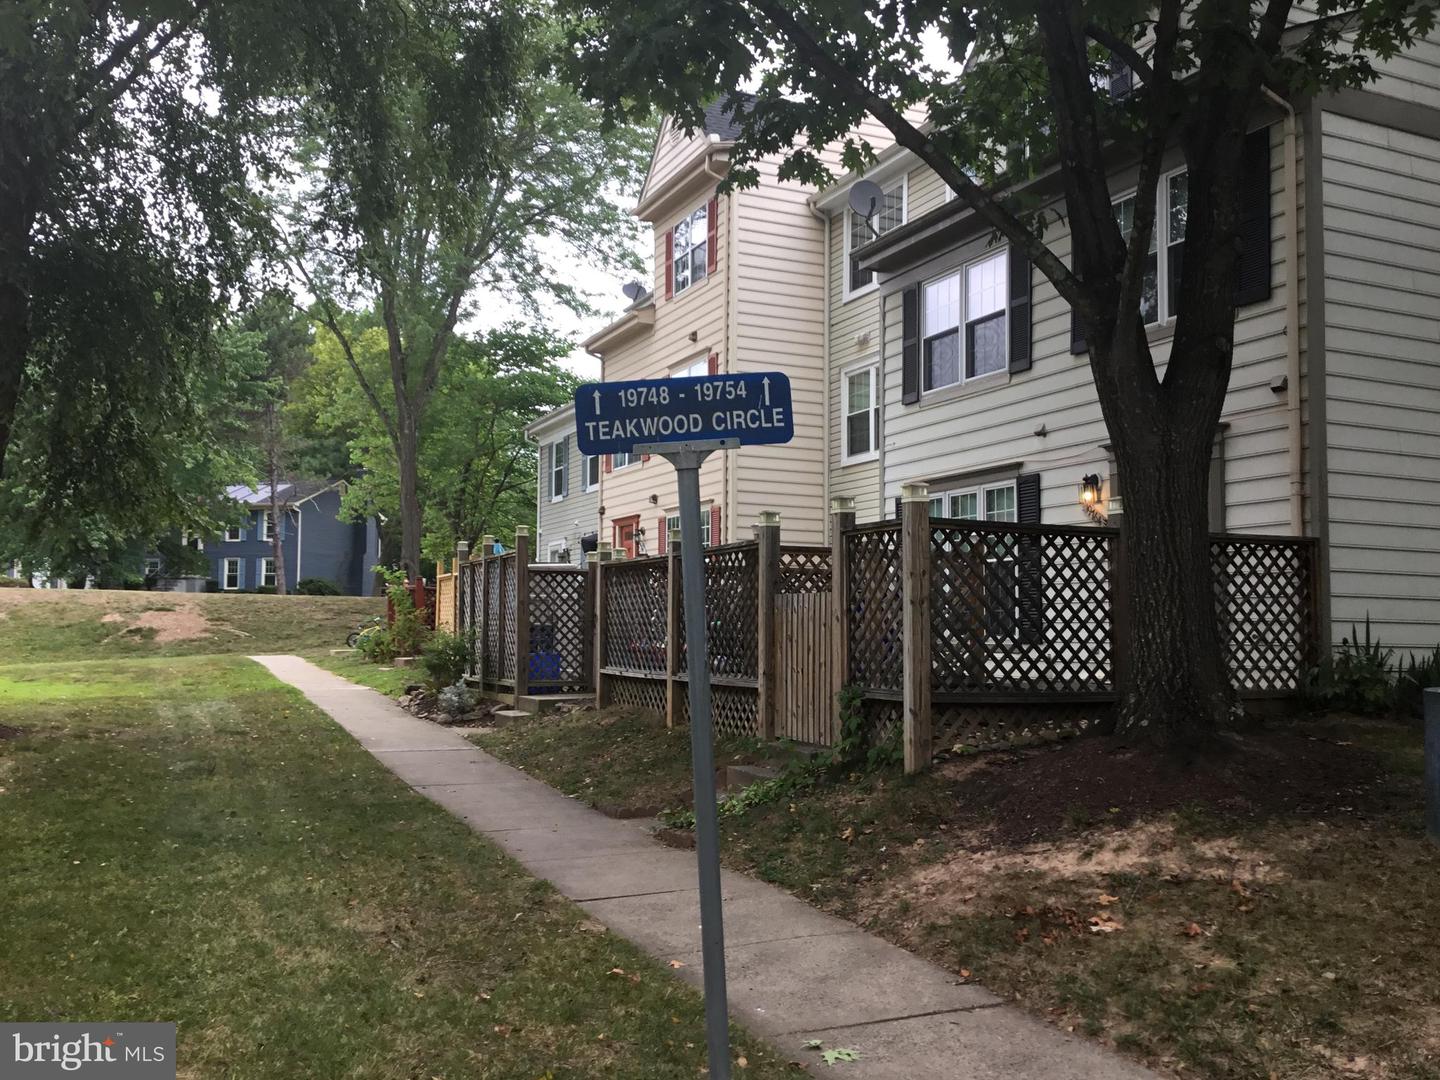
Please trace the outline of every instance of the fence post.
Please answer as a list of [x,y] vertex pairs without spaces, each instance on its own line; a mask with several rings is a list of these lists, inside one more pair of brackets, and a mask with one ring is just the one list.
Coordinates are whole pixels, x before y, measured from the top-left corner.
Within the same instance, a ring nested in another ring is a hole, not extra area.
[[486,533],[481,540],[480,555],[480,596],[478,626],[478,656],[477,673],[482,691],[488,688],[493,661],[489,653],[490,632],[489,627],[491,620],[496,618],[496,613],[491,609],[490,594],[491,559],[494,549],[494,536]]
[[931,696],[932,689],[930,604],[931,552],[928,485],[923,483],[902,484],[901,552],[903,603],[903,667],[904,767],[908,775],[929,768],[933,751]]
[[581,603],[581,632],[582,648],[581,671],[583,678],[593,693],[594,661],[593,650],[596,589],[596,571],[593,553],[584,553],[584,563],[585,579],[582,590]]
[[515,531],[515,583],[516,599],[514,612],[516,649],[514,690],[515,706],[519,707],[521,697],[529,694],[530,635],[531,631],[529,611],[529,582],[530,536],[528,526],[518,526]]
[[469,548],[468,542],[458,541],[456,547],[452,583],[452,607],[451,622],[456,633],[464,639],[467,630],[462,623],[462,615],[467,612],[468,597],[462,598],[462,588],[467,586],[465,566],[468,560]]
[[830,500],[831,528],[831,622],[829,633],[831,653],[830,672],[831,676],[830,711],[828,722],[831,746],[839,742],[841,731],[839,697],[848,680],[849,635],[850,629],[847,597],[850,571],[848,566],[846,532],[856,527],[855,500],[847,496],[835,496]]
[[1127,531],[1123,519],[1112,540],[1110,564],[1112,647],[1111,666],[1112,680],[1117,697],[1116,718],[1129,682],[1131,632],[1130,628],[1131,608],[1128,586],[1127,566],[1128,561]]
[[758,733],[761,740],[770,741],[775,738],[777,709],[776,694],[777,687],[776,606],[779,581],[781,516],[778,512],[761,511],[756,529],[757,549],[757,691]]
[[1425,751],[1426,829],[1433,842],[1440,843],[1440,688],[1425,688],[1422,692],[1425,727],[1424,743]]
[[597,546],[597,552],[593,553],[595,576],[595,613],[594,676],[597,708],[604,708],[610,704],[609,690],[603,672],[606,661],[608,634],[608,608],[609,577],[607,565],[611,557],[611,547],[608,541],[600,541]]
[[666,699],[665,721],[667,728],[673,728],[677,717],[681,688],[677,678],[680,668],[679,631],[682,617],[680,587],[681,534],[679,528],[668,531],[666,550]]

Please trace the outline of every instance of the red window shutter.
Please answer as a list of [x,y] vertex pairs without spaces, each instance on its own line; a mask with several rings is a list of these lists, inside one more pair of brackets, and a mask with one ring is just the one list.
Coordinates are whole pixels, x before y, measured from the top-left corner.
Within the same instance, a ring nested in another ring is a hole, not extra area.
[[673,250],[674,246],[674,235],[673,230],[667,230],[665,237],[665,299],[673,298],[674,276]]
[[714,505],[710,508],[711,528],[711,541],[712,545],[719,544],[721,541],[720,529],[721,531],[721,513],[719,505]]
[[707,273],[713,273],[717,268],[718,248],[717,240],[718,228],[718,199],[712,197],[709,201],[707,211]]
[[712,352],[707,356],[707,373],[712,376],[719,373],[719,360],[718,353]]
[[613,469],[613,464],[612,455],[606,454],[604,457],[604,463],[603,467],[606,474],[611,473]]
[[659,516],[657,524],[656,541],[653,547],[653,554],[664,554],[668,552],[668,533],[666,527],[666,518],[663,514]]

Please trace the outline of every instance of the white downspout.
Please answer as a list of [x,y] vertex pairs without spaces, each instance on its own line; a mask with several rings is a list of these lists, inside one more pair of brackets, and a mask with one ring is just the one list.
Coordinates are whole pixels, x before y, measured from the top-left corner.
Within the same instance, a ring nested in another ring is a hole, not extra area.
[[[733,190],[726,195],[727,214],[725,244],[726,251],[725,280],[725,326],[722,342],[722,353],[726,372],[737,372],[734,338],[738,314],[738,294],[735,286],[739,220],[739,200]],[[737,455],[721,454],[721,491],[725,505],[722,517],[722,537],[733,541],[738,538],[738,465],[733,462]],[[712,169],[713,151],[718,150],[721,141],[717,135],[709,135],[710,146],[702,162],[702,173],[719,181],[728,174]],[[717,536],[712,542],[719,543],[722,538]]]
[[301,570],[301,564],[303,548],[303,502],[295,507],[297,525],[296,532],[296,546],[295,565],[297,590],[299,582],[304,579]]
[[[1299,271],[1297,131],[1296,111],[1286,100],[1266,87],[1261,90],[1269,100],[1283,110],[1284,210],[1286,221],[1286,341],[1287,415],[1290,529],[1294,536],[1304,536],[1304,490],[1299,307],[1300,298]],[[1316,147],[1307,147],[1307,153],[1319,152]],[[1319,193],[1307,193],[1308,198],[1318,197]],[[1310,318],[1320,317],[1318,313],[1311,312]],[[1317,238],[1308,238],[1308,242],[1315,243]]]
[[821,382],[823,399],[822,406],[822,420],[824,427],[822,438],[822,543],[831,543],[828,533],[831,525],[830,505],[832,446],[832,399],[836,392],[831,385],[831,223],[828,215],[818,209],[808,198],[805,205],[813,217],[819,222],[822,229],[822,353]]

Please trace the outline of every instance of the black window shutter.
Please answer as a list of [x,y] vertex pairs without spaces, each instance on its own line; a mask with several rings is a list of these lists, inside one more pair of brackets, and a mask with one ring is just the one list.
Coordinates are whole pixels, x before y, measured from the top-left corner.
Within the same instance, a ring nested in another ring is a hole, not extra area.
[[1016,373],[1028,370],[1032,367],[1031,262],[1027,254],[1018,247],[1012,245],[1009,250],[1008,276],[1009,280],[1009,372]]
[[920,396],[920,363],[918,333],[919,321],[918,303],[919,295],[918,285],[903,290],[901,299],[902,317],[902,403],[909,404],[917,402]]
[[[1033,642],[1043,638],[1045,601],[1044,594],[1043,541],[1040,536],[1017,536],[1017,551],[1015,569],[1015,584],[1018,633],[1021,640]],[[1041,524],[1041,497],[1040,474],[1030,473],[1017,476],[1017,521],[1023,524]]]
[[1070,352],[1074,355],[1080,355],[1088,352],[1088,347],[1085,337],[1085,331],[1077,310],[1072,307],[1070,315]]
[[544,444],[541,465],[541,474],[544,478],[546,497],[547,501],[554,496],[553,479],[553,459],[555,443]]
[[1239,184],[1239,228],[1240,250],[1234,301],[1237,306],[1252,304],[1268,299],[1271,294],[1271,217],[1270,128],[1264,127],[1247,135],[1243,146]]
[[897,521],[902,519],[903,502],[901,496],[896,496],[894,502],[894,516]]

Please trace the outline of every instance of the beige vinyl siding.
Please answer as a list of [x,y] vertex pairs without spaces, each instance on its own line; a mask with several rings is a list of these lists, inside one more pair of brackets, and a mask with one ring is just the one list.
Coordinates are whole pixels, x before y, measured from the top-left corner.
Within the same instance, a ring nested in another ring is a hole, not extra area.
[[[1440,639],[1440,142],[1327,113],[1324,117],[1325,244],[1330,544],[1333,633],[1337,642],[1370,615],[1373,631],[1385,644],[1403,652],[1433,648]],[[1398,92],[1393,76],[1386,81],[1386,92]],[[1432,83],[1440,80],[1440,68],[1431,72]]]
[[651,163],[641,197],[642,202],[651,198],[654,193],[663,191],[668,185],[709,143],[708,136],[699,131],[689,134],[675,124],[672,118],[666,116],[662,122],[655,143]]
[[[653,285],[656,313],[653,327],[603,356],[602,380],[615,381],[665,377],[680,365],[718,353],[721,371],[726,370],[727,277],[729,266],[728,234],[733,196],[717,198],[717,262],[715,272],[670,299],[665,298],[665,233],[714,194],[713,180],[692,186],[691,194],[666,217],[656,221]],[[636,515],[645,532],[647,550],[654,554],[659,548],[655,534],[659,513],[678,504],[675,470],[666,460],[652,455],[651,459],[602,475],[601,502],[605,510],[601,540],[613,541],[613,522]],[[726,455],[713,455],[701,470],[701,499],[707,503],[723,499]]]
[[[848,218],[843,206],[830,214],[831,247],[828,283],[831,299],[831,324],[828,386],[831,395],[829,460],[831,495],[855,498],[857,521],[864,523],[887,516],[881,498],[880,460],[876,459],[846,464],[843,456],[845,384],[846,373],[871,364],[879,366],[881,341],[880,294],[875,288],[845,300],[847,265],[845,238]],[[946,201],[946,187],[927,165],[910,169],[906,177],[907,221],[923,215]],[[882,446],[885,438],[882,416],[880,439]],[[883,390],[883,380],[877,380],[877,390]]]
[[[1077,524],[1087,523],[1077,503],[1079,477],[1093,471],[1107,478],[1112,470],[1103,446],[1108,440],[1086,358],[1070,355],[1070,311],[1047,280],[1035,271],[1032,283],[1033,368],[1017,375],[1000,374],[957,390],[924,396],[918,405],[902,405],[899,332],[885,332],[883,499],[888,507],[904,481],[936,481],[952,476],[1011,466],[1041,474],[1043,522]],[[1285,395],[1272,392],[1269,382],[1285,373],[1283,235],[1280,190],[1283,183],[1280,127],[1272,128],[1272,290],[1270,300],[1243,308],[1237,314],[1235,361],[1225,413],[1226,528],[1242,532],[1288,532],[1288,494]],[[933,259],[917,276],[924,281],[956,268],[993,249],[984,234],[959,249]],[[917,277],[909,274],[884,284],[887,325],[899,328],[900,287]],[[1046,240],[1062,259],[1069,259],[1069,237],[1057,226]],[[1170,343],[1165,339],[1156,342],[1153,352],[1162,370]],[[1122,175],[1111,184],[1118,195],[1134,182]]]
[[[535,543],[536,561],[549,561],[550,545],[562,540],[570,550],[570,562],[578,563],[580,559],[580,540],[583,535],[599,531],[599,491],[584,491],[584,455],[578,451],[573,422],[537,435],[539,442],[539,459],[537,535]],[[551,444],[568,435],[568,494],[561,500],[553,501],[550,496],[549,456]]]
[[1367,89],[1389,96],[1426,105],[1435,108],[1440,108],[1440,41],[1432,39],[1417,42],[1414,46],[1387,60],[1374,59],[1373,64],[1379,76]]
[[742,192],[736,250],[734,352],[728,370],[739,371],[783,370],[790,379],[795,422],[795,439],[784,445],[747,447],[733,454],[734,496],[727,506],[730,538],[746,539],[761,510],[782,511],[782,536],[795,543],[820,543],[825,529],[824,458],[824,233],[807,204],[810,188],[778,181],[775,163],[762,162],[759,187]]

